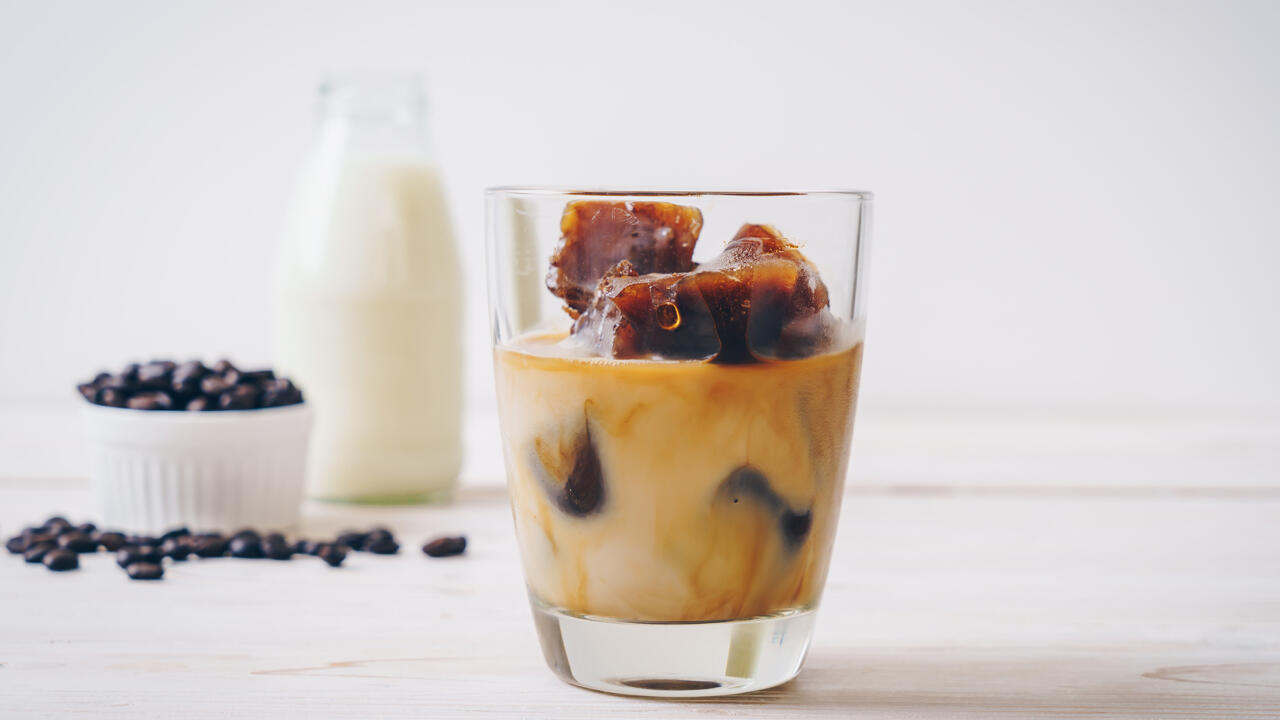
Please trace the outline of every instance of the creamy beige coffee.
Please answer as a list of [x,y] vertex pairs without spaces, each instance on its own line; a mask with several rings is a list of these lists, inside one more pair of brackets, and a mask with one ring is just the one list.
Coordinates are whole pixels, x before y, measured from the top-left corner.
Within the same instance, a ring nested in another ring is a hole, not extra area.
[[533,338],[496,349],[495,366],[512,506],[530,592],[539,603],[576,614],[640,621],[706,621],[748,618],[813,607],[825,582],[848,457],[862,352],[859,340],[804,358],[725,365],[694,360],[622,359],[583,356],[566,348],[560,338]]

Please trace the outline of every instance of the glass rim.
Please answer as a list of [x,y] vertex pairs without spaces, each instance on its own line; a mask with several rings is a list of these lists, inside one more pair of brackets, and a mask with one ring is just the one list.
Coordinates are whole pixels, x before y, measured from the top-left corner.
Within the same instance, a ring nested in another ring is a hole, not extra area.
[[593,196],[600,197],[782,197],[833,196],[854,197],[864,201],[870,201],[875,197],[871,191],[835,188],[778,190],[711,190],[689,189],[594,189],[563,186],[505,185],[488,187],[485,191],[485,195],[496,196],[501,195],[535,197]]

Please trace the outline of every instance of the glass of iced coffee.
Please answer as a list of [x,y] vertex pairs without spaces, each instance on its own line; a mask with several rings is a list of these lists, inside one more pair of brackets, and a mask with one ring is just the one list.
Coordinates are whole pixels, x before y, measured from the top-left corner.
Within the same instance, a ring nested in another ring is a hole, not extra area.
[[795,677],[806,654],[831,555],[848,460],[863,348],[865,266],[872,195],[857,191],[773,192],[583,191],[531,188],[495,188],[488,192],[489,283],[497,392],[510,497],[529,595],[545,657],[553,670],[568,682],[612,693],[661,696],[727,695],[770,687]]

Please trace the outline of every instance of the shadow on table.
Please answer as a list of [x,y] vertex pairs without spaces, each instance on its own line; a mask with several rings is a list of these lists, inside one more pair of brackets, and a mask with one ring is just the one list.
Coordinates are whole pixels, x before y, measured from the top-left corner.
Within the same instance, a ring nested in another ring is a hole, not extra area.
[[1273,713],[1280,705],[1280,655],[1263,662],[1237,662],[1202,665],[1178,665],[1175,659],[1129,654],[1111,648],[1072,654],[1038,652],[1033,649],[970,651],[920,649],[907,651],[826,652],[812,657],[798,678],[779,687],[746,695],[679,701],[734,706],[769,706],[783,713],[792,708],[808,715],[846,716],[856,712],[878,712],[911,716],[986,716],[1006,714],[1033,716],[1085,714],[1093,716],[1142,717],[1175,708],[1181,713],[1207,717],[1259,717],[1258,712]]

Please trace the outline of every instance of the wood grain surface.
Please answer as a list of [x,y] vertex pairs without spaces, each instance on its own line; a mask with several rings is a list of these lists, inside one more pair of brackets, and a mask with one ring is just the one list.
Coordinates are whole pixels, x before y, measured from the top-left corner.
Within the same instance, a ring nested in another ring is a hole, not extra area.
[[[1268,426],[1239,447],[1145,445],[1141,433],[1124,443],[1080,440],[1074,454],[1047,446],[1018,454],[957,443],[955,462],[923,464],[897,478],[856,473],[846,497],[831,575],[809,658],[799,678],[780,688],[727,700],[676,702],[623,698],[581,690],[559,682],[543,665],[527,608],[505,494],[497,482],[468,486],[454,506],[426,508],[307,507],[306,533],[323,536],[349,526],[390,525],[406,542],[399,557],[356,555],[335,571],[310,558],[290,562],[214,560],[173,564],[162,583],[130,582],[106,554],[86,557],[81,570],[57,575],[12,556],[0,556],[0,718],[93,717],[236,718],[605,717],[969,718],[973,717],[1280,718],[1280,491],[1274,426]],[[0,531],[7,535],[58,510],[77,522],[93,516],[84,480],[0,479]],[[472,541],[464,558],[430,560],[417,551],[423,539],[445,532],[464,532]],[[1210,470],[1199,484],[1186,466]]]

